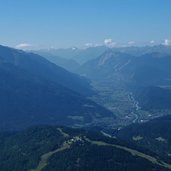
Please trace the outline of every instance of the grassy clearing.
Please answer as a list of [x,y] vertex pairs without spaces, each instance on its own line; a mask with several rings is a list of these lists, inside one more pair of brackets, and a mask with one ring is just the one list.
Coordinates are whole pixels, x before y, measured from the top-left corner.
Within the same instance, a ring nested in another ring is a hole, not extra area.
[[47,166],[49,158],[56,153],[61,152],[59,151],[63,151],[70,148],[70,145],[68,143],[64,142],[62,146],[59,148],[53,151],[46,153],[41,156],[41,159],[36,169],[30,170],[33,171],[40,171]]
[[61,128],[57,128],[57,129],[65,138],[69,138],[70,137],[69,134],[65,133]]
[[[59,151],[63,151],[70,148],[70,144],[66,142],[64,142],[61,147],[53,151],[51,151],[42,155],[39,163],[37,167],[38,168],[36,168],[30,171],[40,171],[45,168],[48,164],[48,161],[50,157],[56,153],[61,152]],[[58,131],[66,138],[70,137],[69,134],[65,133],[61,128],[57,128]]]

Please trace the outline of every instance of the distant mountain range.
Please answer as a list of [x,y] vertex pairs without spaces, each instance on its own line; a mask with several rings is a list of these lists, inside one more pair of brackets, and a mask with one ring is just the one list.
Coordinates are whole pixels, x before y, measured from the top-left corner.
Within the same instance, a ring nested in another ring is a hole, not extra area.
[[170,83],[171,73],[170,69],[171,63],[171,55],[167,56],[163,54],[157,53],[153,53],[144,55],[139,57],[130,55],[125,53],[118,52],[114,52],[110,50],[111,51],[107,51],[98,58],[97,58],[86,63],[82,66],[80,68],[80,73],[87,76],[89,78],[96,80],[103,81],[104,79],[108,79],[113,80],[113,82],[121,81],[126,83],[127,84],[143,86],[144,85],[154,85],[165,84]]
[[[85,49],[69,49],[42,51],[34,52],[37,53],[41,53],[44,57],[57,65],[59,65],[73,72],[86,77],[92,82],[92,84],[97,91],[99,95],[94,98],[97,104],[103,105],[109,109],[112,109],[114,113],[121,111],[121,115],[123,113],[122,109],[125,108],[125,103],[118,103],[123,106],[119,109],[115,110],[116,106],[111,105],[111,98],[116,99],[123,99],[120,101],[127,101],[128,104],[133,102],[132,106],[135,106],[134,103],[139,104],[138,108],[147,111],[154,111],[148,115],[160,115],[160,111],[165,114],[169,114],[170,106],[170,102],[171,74],[170,65],[171,67],[171,46],[158,45],[158,46],[135,47],[131,47],[109,48],[101,46],[102,47],[93,47]],[[126,91],[126,96],[133,95],[134,100],[132,101],[128,98],[123,95]],[[132,110],[131,106],[124,110],[128,111]],[[125,112],[126,117],[130,114]],[[75,61],[75,64],[72,62]],[[111,94],[111,97],[108,96]],[[108,94],[107,98],[106,94]],[[121,94],[118,96],[116,95]],[[114,98],[112,97],[117,96]]]
[[151,53],[140,56],[135,56],[128,54],[119,52],[115,52],[110,50],[104,53],[99,57],[88,62],[84,64],[78,69],[78,73],[85,76],[91,80],[97,82],[101,85],[105,85],[107,87],[121,88],[125,89],[129,92],[134,92],[133,94],[135,98],[139,103],[140,107],[145,110],[156,109],[170,109],[171,107],[170,101],[171,97],[170,91],[171,85],[171,72],[170,68],[171,64],[171,55],[167,55],[160,53]]
[[[170,66],[171,46],[166,46],[160,45],[158,46],[134,47],[113,48],[109,49],[109,48],[103,46],[87,48],[88,49],[76,49],[78,48],[70,49],[55,49],[35,51],[35,53],[40,54],[52,62],[69,70],[80,74],[85,75],[93,79],[102,78],[100,79],[106,78],[110,79],[111,74],[117,76],[112,79],[121,79],[126,80],[131,82],[135,81],[141,85],[147,83],[151,85],[158,84],[159,81],[165,84],[169,79],[171,74],[169,70]],[[119,78],[117,77],[119,74]]]
[[51,55],[58,58],[59,57],[66,59],[75,60],[78,64],[82,64],[86,62],[96,58],[98,57],[108,49],[107,47],[103,46],[99,46],[97,47],[91,47],[84,49],[73,48],[63,49],[51,49],[45,50],[47,49],[37,51],[33,51],[33,52],[41,55],[46,57],[50,55]]
[[135,56],[140,56],[151,53],[161,53],[166,55],[170,55],[171,53],[171,46],[157,45],[155,46],[150,46],[138,47],[134,46],[130,47],[123,47],[111,48],[104,46],[89,47],[84,49],[75,48],[61,49],[43,49],[35,51],[31,51],[42,56],[47,56],[60,57],[66,59],[70,59],[74,60],[81,65],[87,62],[99,57],[100,56],[105,52],[109,50],[111,50],[114,52],[119,52],[124,53]]

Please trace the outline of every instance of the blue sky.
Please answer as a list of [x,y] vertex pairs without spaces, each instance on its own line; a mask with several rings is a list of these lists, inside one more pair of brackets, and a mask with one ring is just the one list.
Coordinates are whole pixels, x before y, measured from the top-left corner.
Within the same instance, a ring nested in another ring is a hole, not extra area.
[[106,38],[106,42],[113,45],[130,44],[147,44],[151,41],[154,43],[160,43],[167,39],[169,44],[171,37],[171,0],[0,0],[0,44],[6,45],[14,47],[20,44],[24,47],[28,44],[34,48],[47,48],[52,47],[59,48],[63,48],[75,46],[81,47],[89,43],[89,45],[102,44]]

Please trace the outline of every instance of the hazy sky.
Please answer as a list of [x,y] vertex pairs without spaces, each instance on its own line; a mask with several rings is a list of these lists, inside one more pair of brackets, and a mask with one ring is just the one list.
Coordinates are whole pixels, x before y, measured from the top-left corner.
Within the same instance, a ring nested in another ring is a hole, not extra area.
[[106,44],[118,45],[121,44],[142,44],[151,42],[152,43],[159,43],[165,40],[165,43],[170,42],[171,36],[171,0],[0,0],[0,44],[11,46],[23,47],[29,45],[38,48],[42,48],[57,47],[55,48],[78,46],[101,44],[106,40]]

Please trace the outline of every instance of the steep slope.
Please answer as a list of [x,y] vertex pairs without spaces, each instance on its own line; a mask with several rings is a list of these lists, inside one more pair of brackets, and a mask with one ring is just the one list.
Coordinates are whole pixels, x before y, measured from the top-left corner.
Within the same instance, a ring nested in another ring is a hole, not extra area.
[[[78,77],[62,69],[55,66],[39,56],[33,54],[27,54],[21,51],[17,51],[12,49],[1,47],[0,50],[0,77],[1,81],[0,88],[0,107],[1,111],[0,114],[0,118],[1,122],[0,127],[1,130],[8,130],[19,129],[27,127],[31,125],[42,124],[60,124],[75,126],[83,126],[97,124],[102,121],[99,120],[107,117],[114,118],[113,114],[109,111],[70,89],[69,83],[66,84],[68,81],[74,84],[79,90],[79,82],[77,86],[76,84],[79,80]],[[64,82],[67,86],[63,86]]]
[[122,53],[118,52],[113,52],[112,50],[108,50],[100,56],[100,57],[86,63],[82,66],[80,68],[79,72],[83,75],[84,75],[93,80],[100,82],[111,82],[116,83],[122,81],[123,81],[123,77],[122,72],[130,63],[133,57],[127,54]]
[[135,96],[135,97],[142,109],[147,110],[164,110],[171,109],[171,90],[166,88],[157,87],[153,86],[151,86],[147,87],[140,88],[134,92]]
[[150,46],[138,47],[134,46],[130,47],[125,47],[109,48],[105,46],[101,46],[91,47],[83,49],[74,48],[62,49],[44,49],[37,51],[32,51],[37,54],[42,54],[49,53],[47,54],[54,56],[58,56],[67,59],[72,59],[76,61],[81,64],[85,64],[87,62],[97,58],[102,55],[105,51],[107,51],[111,49],[114,53],[118,53],[118,52],[126,54],[128,54],[131,56],[135,56],[137,57],[142,56],[146,54],[157,53],[165,54],[165,56],[167,56],[171,55],[171,46],[157,45],[155,46]]
[[170,66],[171,64],[171,56],[159,53],[149,53],[151,54],[146,54],[142,56],[134,58],[130,64],[125,69],[124,74],[130,79],[132,79],[136,85],[142,86],[143,85],[148,86],[155,85],[153,86],[160,85],[164,85],[171,84],[170,80],[171,76]]
[[104,80],[108,80],[109,83],[111,79],[115,81],[112,82],[122,82],[126,84],[137,85],[139,86],[146,85],[146,86],[153,85],[155,86],[159,84],[170,84],[171,73],[170,69],[171,63],[171,56],[159,53],[151,53],[143,55],[138,57],[130,55],[125,53],[111,51],[107,51],[102,55],[98,58],[88,62],[81,67],[80,69],[80,73],[87,76],[89,78],[103,82]]
[[55,170],[62,171],[66,170],[71,171],[81,171],[79,170],[94,171],[144,171],[144,169],[148,171],[154,170],[155,171],[167,171],[171,170],[171,165],[163,161],[160,157],[149,151],[144,151],[133,145],[124,142],[117,139],[106,137],[99,133],[73,129],[68,128],[54,127],[35,127],[19,133],[8,134],[6,133],[0,134],[0,165],[1,171],[17,171],[19,170],[26,171],[30,170],[35,171],[50,171]]
[[47,80],[48,81],[52,81],[77,92],[81,94],[87,95],[92,93],[91,88],[88,81],[82,77],[78,76],[78,75],[71,73],[60,67],[52,63],[40,56],[32,53],[26,53],[22,51],[17,50],[6,47],[0,46],[0,59],[1,63],[8,63],[16,66],[28,72],[33,75],[37,75],[36,76]]
[[57,56],[55,56],[47,52],[35,51],[35,53],[40,55],[41,56],[46,57],[44,58],[55,64],[58,66],[62,67],[71,72],[75,72],[80,65],[74,60],[73,59],[69,59]]

